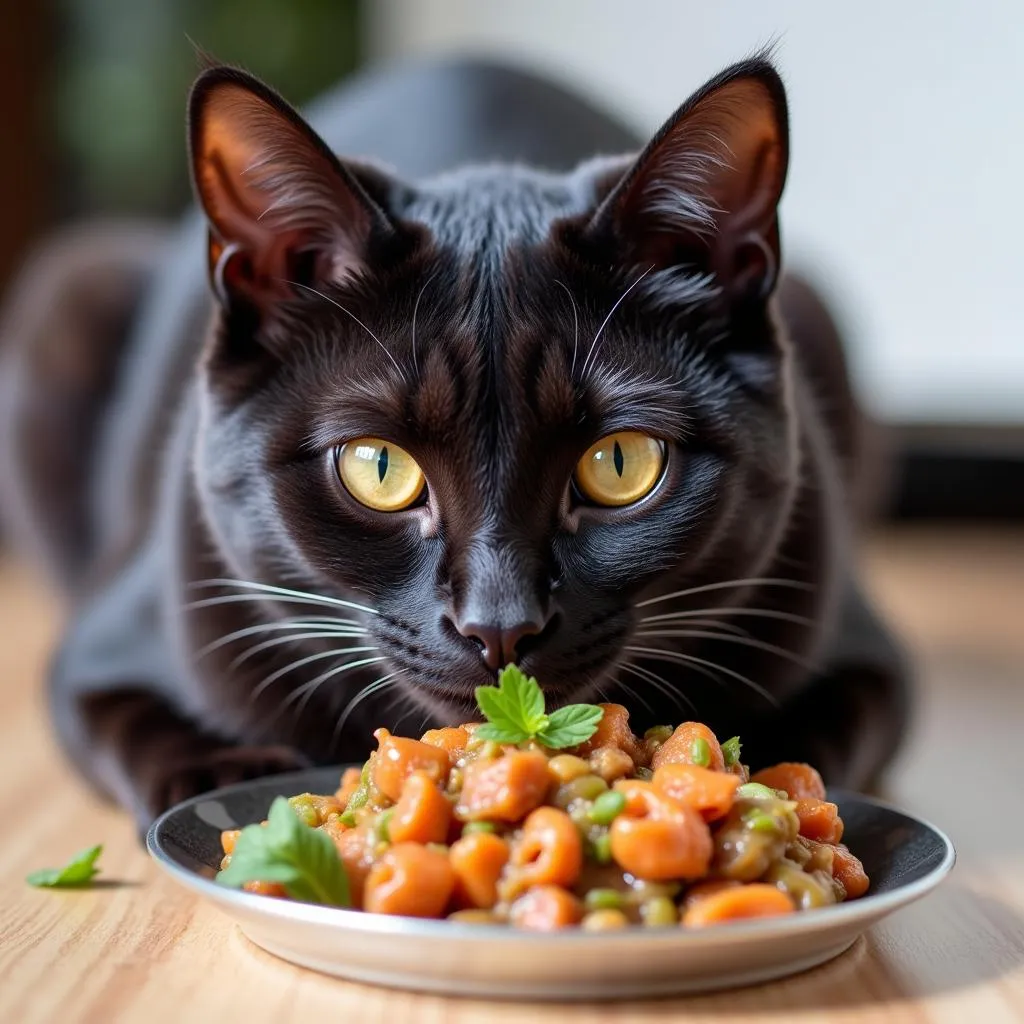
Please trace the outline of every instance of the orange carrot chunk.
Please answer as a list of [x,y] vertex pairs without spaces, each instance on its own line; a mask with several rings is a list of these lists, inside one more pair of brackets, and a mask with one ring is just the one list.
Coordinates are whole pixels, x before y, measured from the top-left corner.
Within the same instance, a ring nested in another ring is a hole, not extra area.
[[725,770],[724,757],[717,739],[712,731],[704,724],[693,722],[687,722],[678,726],[670,737],[654,754],[651,761],[651,767],[655,770],[666,764],[675,763],[684,763],[695,764],[720,772]]
[[788,896],[772,885],[761,883],[755,883],[724,889],[697,900],[685,910],[681,923],[687,927],[702,927],[737,920],[784,915],[794,913],[796,908]]
[[515,823],[543,802],[549,785],[548,759],[543,753],[514,751],[494,760],[477,760],[466,767],[461,794],[455,815],[462,821],[488,819]]
[[645,880],[669,880],[700,877],[707,872],[714,850],[711,835],[707,825],[696,811],[658,793],[650,783],[638,780],[622,780],[614,788],[626,795],[627,805],[610,826],[610,848],[613,859],[627,872]]
[[371,868],[365,883],[364,908],[367,912],[435,919],[443,914],[455,886],[455,874],[445,853],[416,843],[399,843],[390,847]]
[[835,846],[832,869],[833,877],[841,883],[849,900],[863,896],[869,886],[869,880],[859,859],[849,851],[847,847],[840,843]]
[[571,886],[578,880],[583,864],[583,852],[580,834],[572,820],[563,810],[545,806],[535,809],[526,819],[519,841],[513,846],[509,871],[499,890],[503,899],[511,900],[527,889],[543,885]]
[[708,822],[720,819],[728,813],[734,802],[736,790],[742,782],[740,776],[731,773],[719,772],[695,765],[682,763],[667,763],[656,770],[652,780],[655,789],[664,795],[695,810]]
[[806,838],[825,843],[837,843],[842,839],[843,825],[836,804],[813,798],[804,798],[796,800],[796,812],[799,819],[799,834]]
[[429,730],[420,738],[422,742],[446,751],[450,764],[454,766],[464,753],[469,742],[469,734],[463,727],[449,727]]
[[510,923],[517,928],[536,931],[553,931],[572,926],[578,923],[583,915],[583,907],[579,900],[565,890],[557,886],[541,886],[528,891],[513,903],[509,912]]
[[442,843],[446,840],[452,815],[452,804],[441,791],[426,771],[415,771],[406,779],[399,799],[394,808],[388,827],[390,839],[393,843],[412,841],[422,843]]
[[374,734],[380,744],[373,760],[372,776],[374,784],[378,790],[392,801],[399,799],[406,778],[415,771],[426,771],[434,782],[441,784],[446,780],[450,766],[447,752],[435,746],[412,739],[393,736],[385,729],[378,729]]
[[595,732],[588,740],[574,748],[572,752],[585,758],[598,749],[604,747],[614,747],[627,753],[635,763],[642,760],[642,744],[629,727],[629,714],[626,708],[620,704],[604,703],[599,705],[602,709],[603,714]]
[[509,858],[510,852],[507,842],[497,835],[486,833],[477,833],[464,836],[451,845],[449,857],[456,879],[454,899],[458,907],[488,909],[494,906],[498,898],[497,890],[498,880]]
[[761,770],[752,775],[750,781],[759,783],[773,789],[785,791],[790,799],[796,800],[805,799],[826,800],[826,788],[818,771],[808,764],[793,762],[784,762]]

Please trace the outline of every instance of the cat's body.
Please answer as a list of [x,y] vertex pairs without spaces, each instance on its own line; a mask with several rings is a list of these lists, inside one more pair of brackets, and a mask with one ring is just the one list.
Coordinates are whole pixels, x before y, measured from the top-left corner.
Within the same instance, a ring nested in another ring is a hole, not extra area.
[[[836,782],[869,783],[897,744],[906,711],[900,654],[857,593],[850,558],[854,493],[862,466],[860,425],[832,324],[811,293],[794,281],[775,286],[779,245],[774,210],[786,171],[785,114],[780,86],[767,64],[755,61],[728,72],[672,119],[640,162],[600,160],[569,171],[581,158],[639,148],[627,132],[556,89],[475,63],[431,66],[371,78],[323,103],[314,123],[333,150],[395,164],[403,183],[362,165],[338,165],[274,97],[231,72],[208,72],[193,98],[192,147],[197,184],[211,222],[210,271],[224,309],[206,329],[201,225],[191,221],[175,244],[117,361],[118,379],[82,407],[76,437],[91,437],[89,479],[66,494],[81,521],[71,539],[42,504],[31,512],[75,597],[74,615],[54,666],[51,696],[60,737],[85,774],[146,821],[173,800],[213,785],[307,761],[330,764],[363,756],[372,726],[463,718],[474,687],[515,656],[557,700],[621,699],[646,725],[696,716],[729,733],[742,732],[750,760],[811,758]],[[22,497],[75,461],[75,439],[41,431],[53,375],[20,350],[19,395],[3,412]],[[657,437],[665,464],[651,493],[622,508],[582,500],[573,467],[593,443],[620,430]],[[334,449],[355,438],[381,438],[409,452],[425,473],[425,491],[409,508],[389,513],[362,506],[337,479]],[[381,684],[342,719],[361,687]],[[742,174],[722,159],[722,135]]]

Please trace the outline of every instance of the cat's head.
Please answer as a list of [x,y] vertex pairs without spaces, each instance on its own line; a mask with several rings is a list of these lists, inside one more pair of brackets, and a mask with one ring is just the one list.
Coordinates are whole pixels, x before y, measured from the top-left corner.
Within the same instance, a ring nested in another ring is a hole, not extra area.
[[[613,678],[637,629],[640,602],[655,594],[756,575],[771,556],[789,515],[796,473],[786,345],[777,335],[770,302],[780,265],[777,207],[787,170],[787,116],[782,82],[767,61],[754,60],[732,67],[700,90],[670,118],[639,157],[597,159],[564,176],[524,168],[482,167],[411,185],[374,166],[338,159],[282,99],[243,73],[220,68],[203,73],[192,95],[190,129],[195,188],[208,218],[210,278],[222,307],[202,368],[203,405],[194,470],[202,507],[225,562],[239,578],[355,601],[380,661],[359,672],[394,677],[429,708],[462,704],[506,662],[516,659],[561,700],[591,698]],[[337,690],[355,693],[351,676],[340,674]]]

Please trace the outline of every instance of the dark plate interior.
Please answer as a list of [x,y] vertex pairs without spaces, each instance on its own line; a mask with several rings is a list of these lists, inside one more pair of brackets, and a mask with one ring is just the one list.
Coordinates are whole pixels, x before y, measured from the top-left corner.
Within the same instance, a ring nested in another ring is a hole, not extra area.
[[[274,797],[305,792],[328,793],[335,791],[342,769],[324,768],[270,777],[221,789],[189,800],[170,810],[155,823],[150,834],[150,844],[179,866],[207,878],[213,878],[222,857],[220,831],[263,820]],[[947,855],[946,839],[932,827],[880,802],[844,791],[832,791],[829,796],[838,804],[845,826],[844,843],[860,858],[871,881],[870,895],[891,892],[923,878],[941,866]]]

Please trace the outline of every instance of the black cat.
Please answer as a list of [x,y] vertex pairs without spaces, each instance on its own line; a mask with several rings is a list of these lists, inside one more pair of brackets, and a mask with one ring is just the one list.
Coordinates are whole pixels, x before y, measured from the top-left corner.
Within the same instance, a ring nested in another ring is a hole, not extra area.
[[[907,711],[902,657],[859,595],[849,559],[855,489],[863,467],[862,432],[833,326],[812,292],[781,275],[777,206],[787,173],[788,133],[784,88],[769,61],[758,57],[732,67],[704,86],[671,117],[638,157],[578,159],[633,146],[628,133],[559,89],[508,71],[474,63],[431,65],[378,75],[344,89],[320,110],[318,124],[335,147],[393,157],[406,178],[367,162],[340,159],[281,98],[247,74],[221,67],[204,71],[191,94],[189,125],[194,184],[208,223],[208,274],[217,303],[211,324],[196,287],[197,231],[188,227],[119,350],[105,344],[107,369],[75,388],[25,340],[7,356],[21,384],[3,412],[20,495],[49,494],[30,511],[74,598],[74,614],[52,671],[51,698],[60,739],[85,774],[145,822],[176,799],[245,776],[364,757],[372,726],[450,722],[468,714],[474,689],[512,659],[541,681],[552,703],[613,698],[631,706],[637,726],[700,717],[725,734],[741,733],[747,760],[810,759],[833,782],[867,786],[896,749]],[[68,408],[47,400],[71,392]]]

